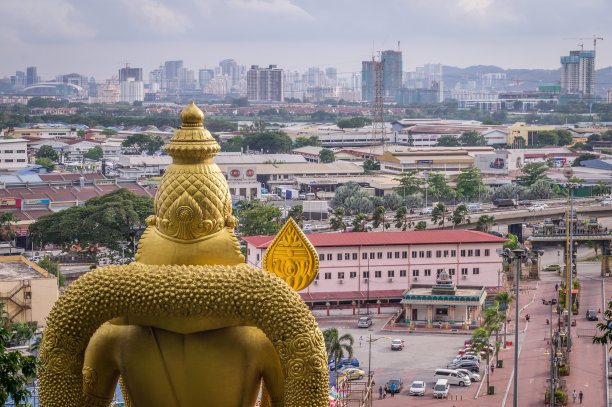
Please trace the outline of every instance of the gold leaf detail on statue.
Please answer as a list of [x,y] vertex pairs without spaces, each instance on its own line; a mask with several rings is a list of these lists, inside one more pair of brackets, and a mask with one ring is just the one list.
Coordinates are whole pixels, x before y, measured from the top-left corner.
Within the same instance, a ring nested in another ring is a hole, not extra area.
[[175,238],[187,240],[196,238],[200,236],[199,232],[203,215],[198,203],[185,191],[170,207],[164,217],[158,225],[158,228],[164,233]]
[[263,269],[275,274],[286,281],[296,292],[307,287],[315,278],[318,272],[318,256],[315,249],[292,218],[289,219],[277,235],[266,251],[263,258]]

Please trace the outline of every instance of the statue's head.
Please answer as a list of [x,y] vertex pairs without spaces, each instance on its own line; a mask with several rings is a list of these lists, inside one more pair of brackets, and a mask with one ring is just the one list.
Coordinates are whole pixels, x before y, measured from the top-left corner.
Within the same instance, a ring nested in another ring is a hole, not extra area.
[[220,146],[202,124],[204,117],[203,112],[192,102],[180,115],[182,124],[166,147],[168,154],[173,157],[173,162],[164,173],[155,198],[155,214],[147,219],[148,226],[141,238],[136,256],[138,262],[146,264],[213,265],[233,265],[245,262],[233,230],[238,222],[232,214],[232,202],[227,182],[217,165],[213,161],[213,157],[220,151]]

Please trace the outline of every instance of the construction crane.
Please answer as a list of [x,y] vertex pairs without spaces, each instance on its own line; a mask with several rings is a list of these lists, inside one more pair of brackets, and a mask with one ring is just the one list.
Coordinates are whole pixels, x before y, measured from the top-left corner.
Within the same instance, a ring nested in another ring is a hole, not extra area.
[[[596,68],[595,64],[596,60],[595,61],[596,55],[596,45],[598,40],[604,40],[604,38],[603,37],[599,37],[595,34],[594,34],[590,37],[583,37],[563,38],[566,40],[581,40],[579,41],[592,39],[593,41],[593,55],[594,53],[593,60],[593,88],[594,96],[596,93]],[[581,47],[582,52],[584,50],[583,45],[584,44],[579,44]]]

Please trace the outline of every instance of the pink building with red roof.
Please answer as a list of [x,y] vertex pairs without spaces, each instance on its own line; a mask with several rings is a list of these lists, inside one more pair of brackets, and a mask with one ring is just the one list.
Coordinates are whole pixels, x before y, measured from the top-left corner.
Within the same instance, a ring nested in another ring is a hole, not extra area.
[[[449,273],[457,287],[470,286],[498,287],[499,272],[502,268],[502,260],[496,250],[502,248],[505,239],[481,232],[468,230],[434,230],[426,231],[347,233],[323,233],[306,235],[319,254],[320,265],[318,277],[310,286],[299,293],[310,306],[322,306],[328,302],[333,306],[350,306],[354,301],[360,305],[366,302],[375,303],[379,300],[384,305],[399,304],[403,292],[413,285],[435,284],[438,273],[445,270]],[[241,238],[247,243],[247,264],[261,268],[263,254],[275,236],[253,236]]]

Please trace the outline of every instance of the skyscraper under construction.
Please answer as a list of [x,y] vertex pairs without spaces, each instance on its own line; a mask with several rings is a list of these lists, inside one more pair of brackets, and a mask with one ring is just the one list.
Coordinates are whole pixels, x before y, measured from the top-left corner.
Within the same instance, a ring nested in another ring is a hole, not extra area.
[[590,51],[576,50],[570,52],[570,56],[561,56],[561,88],[564,93],[588,95],[593,95],[595,90],[595,50]]
[[394,99],[402,87],[402,51],[385,50],[381,52],[380,62],[376,62],[374,58],[370,61],[362,61],[362,101],[374,101],[376,95],[375,91],[376,71],[376,64],[383,63],[383,95],[385,98]]

